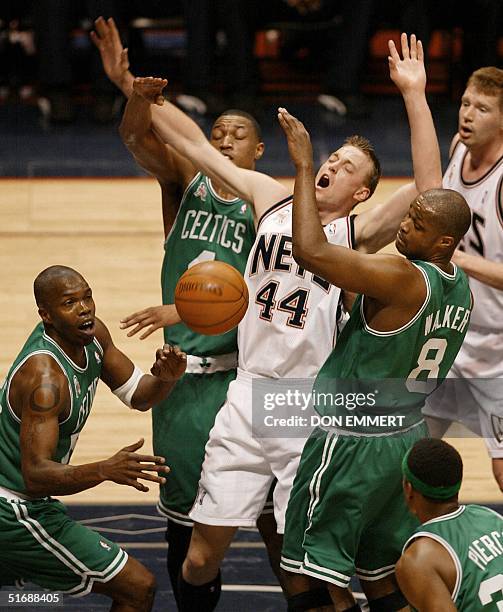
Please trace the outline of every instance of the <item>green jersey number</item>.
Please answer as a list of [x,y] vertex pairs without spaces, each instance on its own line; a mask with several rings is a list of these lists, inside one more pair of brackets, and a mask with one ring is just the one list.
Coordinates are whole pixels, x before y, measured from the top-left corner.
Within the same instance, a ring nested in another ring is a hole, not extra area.
[[[418,360],[418,365],[410,373],[406,385],[409,392],[416,393],[430,393],[437,387],[437,379],[439,375],[439,369],[447,348],[447,340],[439,338],[430,338],[422,347]],[[416,380],[422,372],[427,372],[427,381],[422,381]]]

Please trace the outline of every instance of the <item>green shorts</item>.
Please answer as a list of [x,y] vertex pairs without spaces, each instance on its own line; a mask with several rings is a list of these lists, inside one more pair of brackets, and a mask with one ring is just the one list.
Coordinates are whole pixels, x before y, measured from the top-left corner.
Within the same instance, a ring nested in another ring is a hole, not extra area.
[[171,470],[166,477],[166,483],[160,487],[159,512],[175,522],[188,526],[194,525],[188,515],[197,493],[206,444],[217,413],[225,401],[229,384],[236,378],[236,369],[210,374],[185,374],[177,383],[168,397],[152,409],[153,442],[154,454],[163,456]]
[[348,586],[352,576],[356,573],[361,580],[375,581],[393,573],[395,564],[401,554],[403,545],[420,523],[409,513],[403,496],[401,465],[404,454],[417,440],[428,436],[426,425],[422,423],[402,433],[385,436],[343,436],[317,429],[307,441],[290,496],[287,512],[281,566],[286,571],[304,574],[344,587]]
[[52,498],[30,502],[9,501],[0,497],[0,585],[11,585],[20,580],[27,580],[47,589],[64,592],[74,596],[86,595],[92,590],[94,582],[107,582],[117,575],[125,566],[128,556],[118,545],[70,518],[64,505]]

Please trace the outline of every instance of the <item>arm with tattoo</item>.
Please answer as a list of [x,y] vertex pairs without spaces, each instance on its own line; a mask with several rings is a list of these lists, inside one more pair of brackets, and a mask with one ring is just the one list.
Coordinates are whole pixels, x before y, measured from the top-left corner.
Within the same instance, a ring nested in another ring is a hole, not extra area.
[[53,460],[59,438],[59,422],[68,415],[70,407],[70,394],[66,377],[53,359],[46,355],[37,355],[30,358],[20,369],[13,378],[10,390],[10,404],[21,421],[20,436],[21,458],[21,467],[27,494],[33,497],[73,494],[93,487],[107,480],[133,487],[141,491],[149,490],[138,478],[160,483],[165,481],[159,474],[168,470],[164,465],[164,458],[136,454],[135,451],[142,446],[143,440],[124,448],[109,459],[79,466],[65,465]]

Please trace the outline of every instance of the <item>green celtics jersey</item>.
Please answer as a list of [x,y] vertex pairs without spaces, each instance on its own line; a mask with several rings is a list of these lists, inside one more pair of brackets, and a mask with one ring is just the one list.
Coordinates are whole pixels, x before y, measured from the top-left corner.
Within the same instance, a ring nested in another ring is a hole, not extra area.
[[471,311],[471,295],[465,273],[455,266],[452,274],[448,274],[432,263],[414,260],[413,264],[423,273],[427,290],[425,301],[414,317],[399,329],[384,332],[372,329],[366,322],[364,312],[364,296],[357,297],[349,320],[338,339],[335,348],[321,369],[315,384],[314,407],[319,414],[330,418],[323,419],[322,424],[352,431],[356,433],[383,434],[408,428],[422,419],[420,410],[426,398],[447,374],[461,346],[467,329]]
[[[233,266],[243,274],[246,266],[248,255],[255,238],[255,231],[251,206],[241,199],[224,200],[217,195],[209,178],[198,173],[191,182],[184,193],[176,219],[166,240],[161,282],[163,303],[170,304],[174,302],[174,292],[178,279],[189,267],[202,261],[217,260],[225,262]],[[180,346],[186,353],[201,356],[226,354],[237,350],[237,329],[231,330],[225,334],[214,336],[206,336],[195,333],[181,323],[165,329],[165,341]]]
[[80,367],[71,360],[53,339],[46,334],[42,323],[39,323],[32,332],[13,364],[0,391],[0,486],[22,494],[26,491],[21,471],[20,434],[20,421],[9,404],[9,394],[11,381],[18,370],[31,356],[42,354],[49,355],[58,363],[67,378],[71,401],[70,413],[59,425],[59,439],[53,458],[57,462],[68,463],[80,433],[88,417],[95,394],[102,367],[103,351],[97,340],[85,347],[86,359],[86,367]]
[[432,538],[446,548],[454,563],[457,576],[452,598],[459,612],[497,612],[503,610],[503,517],[492,510],[478,505],[462,505],[456,511],[431,520],[420,526],[404,546],[404,551],[413,540],[422,537]]

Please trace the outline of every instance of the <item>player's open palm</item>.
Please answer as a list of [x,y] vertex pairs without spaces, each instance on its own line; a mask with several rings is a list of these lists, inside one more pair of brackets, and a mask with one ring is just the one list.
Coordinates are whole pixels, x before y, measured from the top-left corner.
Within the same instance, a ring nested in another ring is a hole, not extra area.
[[154,77],[136,77],[133,82],[133,90],[149,102],[161,106],[164,104],[164,98],[162,91],[169,81],[165,79]]
[[166,343],[163,348],[156,351],[156,360],[151,369],[151,374],[159,378],[164,381],[168,382],[179,379],[185,373],[187,362],[187,355],[177,346],[172,346]]
[[408,39],[407,34],[402,33],[401,38],[401,44],[402,58],[399,54],[393,41],[388,41],[389,53],[388,60],[390,73],[390,77],[400,90],[402,94],[417,91],[423,92],[426,85],[426,76],[424,64],[424,54],[421,41],[417,40],[413,33],[410,37],[410,45]]
[[119,451],[114,455],[101,463],[102,474],[105,479],[119,484],[133,487],[139,491],[146,492],[150,489],[138,480],[145,480],[161,484],[165,484],[165,479],[161,474],[169,472],[169,468],[165,464],[165,458],[158,456],[142,455],[135,452],[145,444],[143,438],[135,443],[125,447]]
[[116,26],[113,18],[105,19],[100,16],[95,22],[95,31],[90,32],[91,39],[100,52],[101,57],[104,70],[110,80],[120,87],[124,74],[129,70],[129,63],[127,49],[124,49]]
[[285,108],[281,107],[278,110],[278,120],[287,138],[288,147],[290,156],[295,166],[301,165],[304,163],[312,163],[312,147],[310,137],[302,122],[289,113]]
[[127,334],[128,337],[135,335],[140,331],[144,329],[144,333],[140,337],[140,341],[151,335],[155,330],[173,325],[181,322],[181,320],[177,312],[174,304],[149,307],[127,316],[120,321],[120,328],[125,329],[133,327]]

